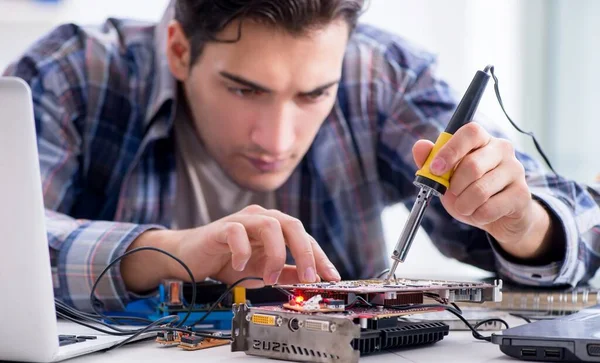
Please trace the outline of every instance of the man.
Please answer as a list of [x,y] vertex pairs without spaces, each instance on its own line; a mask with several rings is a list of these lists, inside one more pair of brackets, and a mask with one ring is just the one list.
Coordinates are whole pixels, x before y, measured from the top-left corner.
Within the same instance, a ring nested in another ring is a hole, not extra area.
[[[261,276],[265,283],[347,279],[373,277],[387,265],[380,215],[385,206],[400,202],[412,204],[417,189],[412,184],[415,172],[431,151],[432,141],[443,129],[457,103],[446,85],[432,75],[433,57],[394,35],[366,26],[355,27],[363,0],[265,0],[249,2],[230,0],[176,0],[159,25],[111,19],[101,29],[63,25],[36,43],[5,73],[25,79],[32,87],[56,296],[81,309],[89,309],[89,292],[94,279],[111,260],[136,247],[156,246],[184,260],[198,280],[210,277],[230,284],[243,276]],[[590,190],[555,175],[545,175],[534,161],[519,152],[491,125],[471,124],[460,129],[434,160],[431,171],[439,175],[455,167],[449,191],[429,207],[424,225],[436,245],[447,255],[528,284],[576,284],[592,275],[599,264],[590,247],[600,241],[594,231],[600,224],[600,213]],[[98,296],[107,309],[121,309],[132,299],[154,290],[163,278],[188,279],[183,269],[163,254],[145,251],[126,257],[99,286]]]

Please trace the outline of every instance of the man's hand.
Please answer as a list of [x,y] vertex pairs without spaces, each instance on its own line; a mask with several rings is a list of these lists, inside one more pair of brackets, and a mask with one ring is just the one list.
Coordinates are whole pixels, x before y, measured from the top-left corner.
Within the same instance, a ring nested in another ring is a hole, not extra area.
[[[192,271],[197,281],[210,277],[225,283],[232,283],[243,277],[252,276],[262,277],[265,284],[307,282],[315,282],[319,280],[319,275],[328,281],[341,279],[339,274],[315,240],[307,233],[299,220],[275,210],[267,210],[259,206],[249,206],[241,211],[204,226],[193,229],[177,231],[167,230],[154,230],[143,233],[131,244],[130,249],[143,246],[155,246],[170,252],[185,262]],[[156,252],[142,251],[123,259],[121,266],[122,275],[128,288],[134,291],[142,291],[154,288],[163,278],[173,278],[189,281],[189,276],[176,261]],[[287,246],[296,262],[296,266],[285,265]],[[260,286],[263,284],[248,282],[243,286]]]
[[[551,225],[550,217],[540,204],[533,200],[526,182],[524,168],[516,157],[513,145],[507,140],[493,137],[478,124],[472,122],[459,129],[447,143],[441,148],[431,164],[431,172],[436,175],[442,175],[449,170],[454,169],[449,188],[441,199],[443,206],[453,218],[486,231],[497,240],[505,251],[517,257],[526,259],[535,258],[545,253],[550,245],[549,240]],[[420,140],[413,146],[413,156],[419,168],[423,165],[433,146],[429,140]]]

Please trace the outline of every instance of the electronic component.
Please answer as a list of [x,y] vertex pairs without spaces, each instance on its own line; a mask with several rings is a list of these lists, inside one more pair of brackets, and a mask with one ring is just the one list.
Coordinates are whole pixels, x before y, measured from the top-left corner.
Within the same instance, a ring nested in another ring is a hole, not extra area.
[[329,298],[323,299],[320,294],[316,294],[311,297],[305,301],[303,296],[299,296],[291,297],[288,303],[282,304],[285,308],[301,312],[339,312],[345,310],[345,301],[336,299]]
[[200,350],[229,344],[230,342],[229,340],[221,339],[207,338],[194,335],[190,335],[188,336],[182,337],[179,346],[181,348],[189,351]]
[[323,299],[323,303],[326,307],[327,309],[334,310],[344,310],[345,308],[345,301],[341,299],[328,298],[324,298],[326,299]]
[[304,328],[308,330],[330,332],[330,327],[334,327],[336,325],[331,325],[330,322],[326,321],[327,320],[306,319],[304,322]]
[[301,312],[340,312],[345,310],[345,304],[344,300],[331,299],[331,298],[324,299],[319,295],[317,294],[310,297],[306,302],[302,296],[298,296],[291,298],[289,302],[282,305],[284,308]]
[[[187,327],[187,332],[183,331],[175,331],[166,329],[158,332],[155,341],[160,344],[165,345],[175,345],[180,343],[182,338],[189,336],[194,333],[192,327]],[[166,326],[169,327],[171,326]]]
[[162,284],[165,290],[166,298],[164,303],[170,307],[176,307],[184,305],[182,301],[183,299],[183,282],[180,280],[165,280]]
[[157,333],[156,342],[162,345],[175,345],[185,350],[197,350],[224,345],[231,343],[229,339],[221,339],[222,334],[217,332],[212,334],[210,337],[195,335],[192,328],[188,327],[186,332],[177,330],[175,331],[166,329]]
[[[353,280],[334,282],[326,282],[286,285],[277,285],[278,288],[291,290],[295,296],[311,297],[318,294],[325,298],[329,298],[345,300],[347,305],[353,297],[364,295],[379,299],[378,304],[392,305],[392,301],[402,299],[406,293],[412,293],[409,298],[417,303],[422,302],[422,297],[424,293],[434,294],[451,302],[482,302],[489,301],[498,302],[502,300],[502,280],[497,280],[492,283],[482,282],[468,282],[437,280],[396,279],[389,281],[375,279],[371,280]],[[397,302],[398,305],[406,302]]]
[[[207,280],[196,283],[196,302],[192,308],[192,312],[187,321],[194,322],[204,317],[201,324],[197,328],[216,330],[230,330],[232,316],[231,308],[233,303],[243,303],[247,301],[253,304],[275,303],[276,302],[283,303],[288,300],[288,296],[280,290],[270,287],[254,289],[247,289],[237,286],[228,292],[229,285],[218,282]],[[158,296],[149,298],[136,300],[128,304],[124,314],[149,319],[153,321],[176,314],[182,320],[187,314],[192,296],[193,284],[177,280],[163,280],[159,286]],[[204,316],[218,299],[219,303],[205,319]],[[120,314],[109,314],[116,316]]]
[[[317,362],[357,362],[360,356],[384,350],[437,342],[449,332],[449,325],[431,318],[424,322],[402,321],[416,315],[440,314],[449,302],[462,301],[482,303],[486,301],[501,301],[502,280],[491,283],[432,280],[395,279],[391,281],[373,279],[286,285],[277,285],[276,288],[289,290],[289,302],[282,304],[251,306],[244,304],[234,304],[233,333],[232,351],[242,351],[247,354],[286,360]],[[435,304],[424,304],[425,299],[434,300]]]
[[321,295],[316,295],[305,301],[302,305],[303,310],[308,312],[320,310],[322,298]]
[[191,336],[182,337],[181,341],[179,346],[183,348],[184,349],[197,349],[205,339],[204,337],[193,335],[189,335]]
[[178,344],[179,342],[177,338],[176,340],[176,332],[172,331],[164,330],[166,331],[160,331],[157,333],[156,342],[160,344],[167,345]]
[[[352,363],[357,362],[360,356],[396,348],[433,343],[438,341],[448,334],[448,326],[442,323],[413,323],[401,322],[393,315],[438,310],[432,309],[418,309],[403,311],[374,308],[349,308],[343,312],[333,313],[325,313],[313,312],[309,314],[293,311],[277,306],[263,306],[249,307],[245,304],[236,304],[233,309],[234,313],[233,328],[237,333],[233,334],[232,351],[242,351],[249,355],[253,355],[293,361],[328,362],[336,361]],[[283,324],[271,326],[253,323],[251,317],[260,314],[270,315],[276,314]]]
[[262,325],[273,326],[277,325],[277,316],[273,315],[257,313],[254,313],[251,318],[252,323],[255,324]]

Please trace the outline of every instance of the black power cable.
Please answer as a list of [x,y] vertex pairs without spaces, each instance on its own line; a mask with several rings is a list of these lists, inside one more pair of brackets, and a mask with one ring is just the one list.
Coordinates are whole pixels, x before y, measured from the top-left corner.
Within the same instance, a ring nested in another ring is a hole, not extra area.
[[[96,314],[80,311],[72,307],[57,299],[55,299],[55,305],[56,309],[64,314],[67,314],[83,320],[89,319],[98,320],[103,318]],[[117,317],[111,317],[112,319],[129,321],[134,322],[139,322],[149,324],[153,322],[152,320],[140,317],[132,316],[119,316]],[[112,324],[111,327],[114,326],[116,327],[117,324]]]
[[[181,328],[193,311],[196,299],[196,282],[192,272],[185,263],[173,255],[161,249],[153,247],[140,247],[127,252],[110,262],[102,271],[93,284],[90,295],[90,301],[95,313],[82,312],[55,298],[56,315],[59,317],[108,335],[121,336],[130,336],[124,341],[108,349],[115,349],[124,345],[145,333],[152,332],[162,332],[166,331],[186,333],[208,338],[231,340],[231,334],[215,335],[209,332],[189,330]],[[167,322],[172,324],[180,320],[178,315],[171,315],[163,317],[155,321],[135,316],[107,316],[98,310],[100,301],[95,295],[95,291],[102,277],[117,263],[127,256],[144,250],[162,253],[175,260],[185,269],[189,276],[192,284],[192,297],[186,315],[175,327],[167,326],[158,326]],[[203,316],[189,327],[192,327],[205,320],[214,309],[224,300],[234,287],[245,281],[251,280],[264,281],[258,277],[245,277],[235,282],[224,292],[220,296],[217,301],[212,304],[209,309]],[[135,329],[125,329],[118,327],[123,320],[147,323],[143,328]],[[106,321],[112,322],[112,324],[107,323]]]
[[101,317],[107,320],[115,322],[115,319],[102,314],[98,309],[97,305],[101,304],[100,300],[95,295],[95,291],[101,279],[113,266],[124,258],[140,251],[155,251],[164,254],[178,262],[186,271],[190,278],[192,286],[192,297],[185,317],[178,323],[177,327],[181,327],[187,320],[191,314],[192,314],[196,299],[196,282],[192,272],[186,264],[180,259],[168,252],[155,247],[140,247],[131,250],[118,257],[109,263],[107,267],[103,270],[93,284],[90,295],[90,303],[95,312]]
[[513,127],[519,132],[523,134],[527,135],[531,137],[537,150],[544,160],[547,165],[554,174],[559,175],[554,169],[545,153],[543,152],[542,148],[533,133],[522,130],[510,117],[506,111],[500,94],[499,87],[499,82],[494,72],[494,66],[488,65],[484,70],[485,74],[489,70],[494,81],[494,89],[500,106],[503,112]]
[[[130,342],[136,338],[144,333],[152,331],[154,327],[155,327],[165,322],[171,316],[167,316],[162,318],[156,320],[156,321],[141,329],[117,345],[113,346],[106,350],[110,350],[118,348]],[[175,317],[176,317],[175,321],[179,319],[176,315]],[[163,330],[165,329],[160,329]]]
[[[133,334],[140,329],[123,329],[119,327],[115,324],[111,324],[107,323],[102,319],[95,318],[83,315],[82,313],[70,307],[66,306],[56,305],[56,314],[61,317],[71,321],[75,320],[82,321],[95,324],[100,325],[113,330],[114,331],[120,333]],[[152,321],[149,322],[152,323]]]
[[487,323],[496,321],[502,323],[508,330],[509,326],[508,323],[502,319],[496,318],[492,318],[483,320],[478,323],[474,326],[469,323],[460,312],[453,307],[449,305],[441,304],[416,304],[412,305],[381,305],[385,308],[399,310],[404,310],[436,308],[442,308],[458,317],[472,332],[475,339],[491,342],[491,337],[483,335],[477,331],[478,327]]
[[[136,334],[141,330],[146,330],[143,332],[161,332],[166,331],[186,333],[213,339],[223,339],[230,340],[231,336],[225,334],[221,336],[213,335],[212,333],[206,332],[192,331],[180,328],[168,327],[146,327],[142,329],[132,330],[119,329],[122,331],[110,331],[94,325],[100,323],[99,321],[86,321],[75,318],[57,311],[57,316],[64,319],[100,332],[108,335],[119,336],[124,336]],[[162,323],[169,318],[175,321],[179,319],[179,317],[175,315],[162,317],[158,321]],[[111,325],[105,323],[108,328],[114,329]]]
[[232,291],[234,287],[243,282],[251,280],[262,281],[264,280],[259,277],[255,277],[249,276],[238,280],[230,286],[228,287],[226,291],[222,293],[220,297],[214,302],[201,318],[190,324],[192,327],[199,324],[206,319],[209,315],[218,305],[223,300],[224,300],[228,293]]

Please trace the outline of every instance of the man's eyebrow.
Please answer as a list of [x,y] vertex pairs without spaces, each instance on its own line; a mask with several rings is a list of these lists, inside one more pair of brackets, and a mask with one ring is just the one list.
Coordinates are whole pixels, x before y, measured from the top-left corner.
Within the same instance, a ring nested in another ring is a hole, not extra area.
[[307,92],[302,92],[301,95],[306,96],[304,95],[309,95],[315,93],[317,93],[323,91],[328,88],[340,82],[340,80],[339,79],[327,83],[323,85],[319,86],[312,90]]
[[[246,79],[242,77],[225,71],[218,72],[223,77],[242,85],[267,93],[272,93],[273,91],[267,87]],[[307,92],[301,92],[300,94],[304,96],[320,92],[340,82],[340,80],[338,79],[317,87]]]
[[237,83],[254,89],[260,91],[267,93],[271,93],[273,91],[268,88],[264,86],[258,84],[252,81],[245,79],[242,77],[230,73],[228,72],[222,71],[220,72],[219,72],[221,76]]

